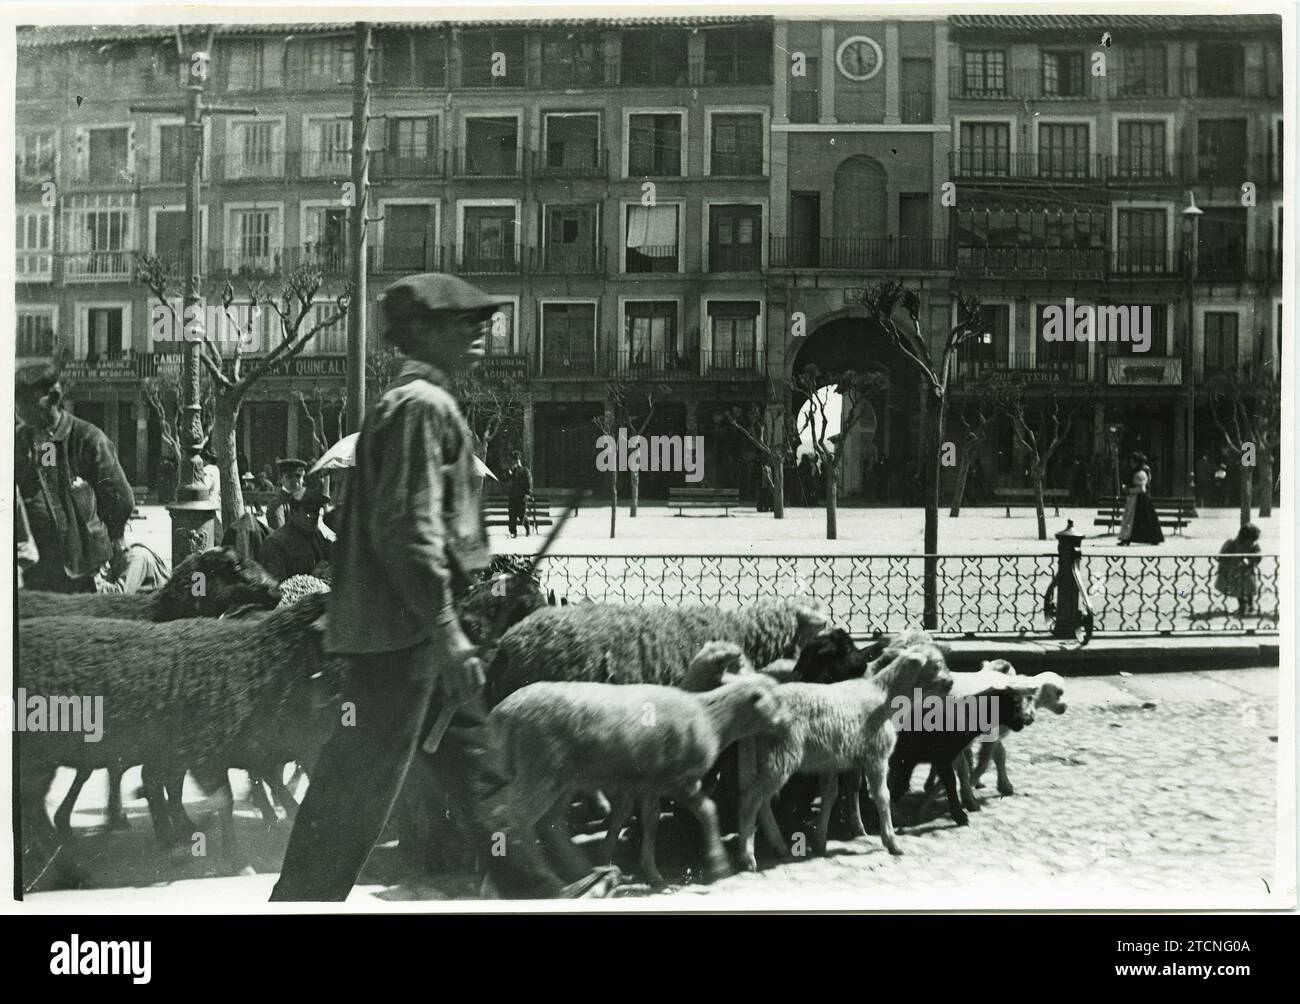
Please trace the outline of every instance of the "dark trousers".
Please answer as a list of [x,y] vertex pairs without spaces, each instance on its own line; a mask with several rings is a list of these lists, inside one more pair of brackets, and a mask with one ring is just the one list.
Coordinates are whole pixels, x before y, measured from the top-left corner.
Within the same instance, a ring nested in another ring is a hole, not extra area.
[[526,534],[530,533],[530,526],[526,512],[526,496],[515,497],[511,496],[508,500],[508,530],[511,535],[515,535],[518,522],[523,523]]
[[[309,789],[296,818],[272,901],[345,901],[385,825],[420,746],[445,704],[437,685],[439,674],[431,643],[400,652],[352,657],[347,699],[355,710],[355,725],[342,725],[326,746],[312,774]],[[458,709],[432,761],[471,831],[475,851],[480,854],[499,893],[506,898],[535,898],[557,895],[562,884],[545,863],[529,834],[520,833],[508,795],[508,776],[501,761],[498,744],[480,698]]]

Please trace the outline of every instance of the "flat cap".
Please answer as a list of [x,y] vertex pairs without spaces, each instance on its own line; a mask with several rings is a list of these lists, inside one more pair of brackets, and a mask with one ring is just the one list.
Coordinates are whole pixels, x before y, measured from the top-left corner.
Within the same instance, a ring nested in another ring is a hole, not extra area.
[[385,288],[380,300],[386,322],[392,324],[414,315],[445,311],[463,312],[490,311],[506,302],[503,298],[491,295],[456,276],[440,273],[421,273],[404,278]]
[[295,458],[284,458],[276,461],[276,467],[282,473],[286,473],[293,470],[306,470],[308,466],[307,462],[303,460]]

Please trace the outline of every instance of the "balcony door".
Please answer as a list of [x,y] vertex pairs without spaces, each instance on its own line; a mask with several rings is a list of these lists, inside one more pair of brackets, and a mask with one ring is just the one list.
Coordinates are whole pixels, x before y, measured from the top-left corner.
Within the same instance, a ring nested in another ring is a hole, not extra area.
[[597,227],[597,210],[595,205],[557,205],[545,207],[545,242],[543,267],[549,272],[571,273],[590,272],[594,270]]
[[515,220],[516,210],[512,207],[480,207],[467,209],[464,224],[464,236],[463,265],[466,271],[477,272],[509,272],[514,270],[515,259]]
[[437,242],[436,223],[436,207],[432,204],[389,204],[384,205],[382,213],[384,220],[383,225],[382,264],[385,271],[420,271],[436,267],[430,252]]
[[544,376],[589,375],[595,373],[595,326],[596,306],[592,303],[542,303],[542,372]]
[[92,364],[101,360],[120,358],[123,351],[123,310],[119,306],[105,308],[87,308],[86,315],[87,349],[86,361]]
[[831,262],[822,261],[822,266],[843,267],[866,266],[871,264],[872,250],[880,246],[879,240],[887,236],[887,175],[883,166],[873,159],[863,156],[853,156],[841,163],[834,175],[834,243]]

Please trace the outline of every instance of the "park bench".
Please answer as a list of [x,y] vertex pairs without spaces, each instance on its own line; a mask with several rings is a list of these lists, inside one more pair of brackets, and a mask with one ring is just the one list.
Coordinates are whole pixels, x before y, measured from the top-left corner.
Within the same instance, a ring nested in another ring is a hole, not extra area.
[[[1193,499],[1189,497],[1153,497],[1151,499],[1160,527],[1173,529],[1175,533],[1181,533],[1182,529],[1189,525],[1196,512]],[[1125,507],[1127,503],[1127,496],[1114,496],[1101,499],[1093,525],[1107,528],[1107,535],[1122,524]]]
[[[1006,508],[1006,518],[1010,518],[1010,508],[1015,507],[1036,507],[1037,501],[1033,490],[1010,488],[993,488],[996,505]],[[1051,505],[1054,510],[1054,515],[1059,517],[1059,504],[1068,498],[1069,494],[1066,489],[1050,488],[1043,490],[1044,506]]]
[[699,488],[682,488],[670,487],[669,492],[668,507],[677,509],[677,515],[682,517],[684,509],[712,508],[722,508],[725,516],[730,516],[729,508],[739,506],[739,489]]
[[[509,527],[509,516],[508,499],[503,495],[485,497],[483,505],[483,518],[486,527]],[[526,513],[529,524],[534,528],[553,525],[549,496],[529,495],[526,504]]]

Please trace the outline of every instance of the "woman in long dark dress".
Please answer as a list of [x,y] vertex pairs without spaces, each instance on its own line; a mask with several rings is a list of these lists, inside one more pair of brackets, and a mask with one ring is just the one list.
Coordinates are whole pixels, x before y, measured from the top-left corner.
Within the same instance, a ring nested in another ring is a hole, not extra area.
[[1150,480],[1150,469],[1144,463],[1134,471],[1130,481],[1129,495],[1119,535],[1119,543],[1124,546],[1133,543],[1162,544],[1164,539],[1155,509],[1148,492]]

